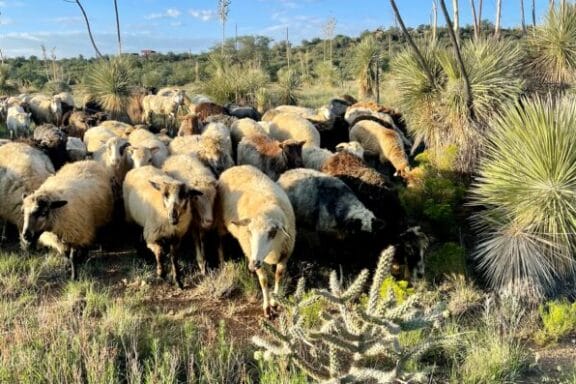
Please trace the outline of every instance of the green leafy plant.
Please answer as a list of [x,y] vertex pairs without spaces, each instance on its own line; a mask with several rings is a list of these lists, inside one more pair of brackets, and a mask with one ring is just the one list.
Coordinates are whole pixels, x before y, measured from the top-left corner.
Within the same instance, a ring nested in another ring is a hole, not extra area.
[[[262,326],[265,336],[255,336],[252,341],[266,353],[284,361],[291,361],[318,383],[363,383],[372,381],[380,383],[395,383],[399,378],[416,380],[425,376],[423,371],[408,372],[408,362],[416,360],[435,343],[428,329],[440,316],[440,307],[427,311],[418,309],[418,294],[409,295],[401,305],[391,289],[384,298],[381,294],[382,283],[389,277],[394,247],[388,247],[382,254],[371,282],[367,301],[360,299],[369,277],[368,270],[363,270],[345,289],[334,271],[330,276],[329,289],[313,290],[313,295],[305,294],[304,279],[300,280],[292,300],[280,299],[283,310],[277,326],[269,321],[263,321]],[[322,312],[320,326],[306,327],[302,308],[321,298],[329,304]],[[404,349],[398,339],[401,332],[422,329],[427,336],[414,345]]]
[[554,300],[540,305],[538,309],[542,322],[543,328],[536,333],[535,339],[538,343],[543,344],[550,342],[556,342],[561,338],[573,332],[576,332],[576,303],[570,303],[565,300]]

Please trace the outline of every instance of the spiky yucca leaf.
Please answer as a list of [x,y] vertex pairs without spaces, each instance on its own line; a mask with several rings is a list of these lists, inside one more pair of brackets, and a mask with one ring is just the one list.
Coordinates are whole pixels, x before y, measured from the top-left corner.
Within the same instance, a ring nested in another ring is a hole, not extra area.
[[132,85],[131,73],[132,65],[130,61],[123,57],[116,57],[109,60],[100,60],[93,64],[88,70],[84,83],[84,90],[88,98],[98,102],[102,107],[106,111],[117,117],[125,113],[131,95]]
[[542,99],[525,100],[512,106],[492,123],[494,131],[487,144],[486,158],[480,168],[479,175],[472,189],[473,204],[484,207],[483,211],[475,216],[475,225],[481,239],[477,247],[475,254],[493,287],[533,285],[537,294],[552,290],[559,281],[576,277],[576,264],[573,256],[576,246],[576,97],[567,97],[556,102]]
[[407,121],[407,126],[411,134],[415,137],[416,141],[424,141],[429,147],[436,147],[440,145],[445,130],[438,112],[439,90],[445,80],[445,76],[437,59],[438,47],[436,45],[419,48],[434,79],[434,84],[430,82],[425,72],[419,63],[412,49],[406,49],[393,58],[390,64],[390,88],[395,94],[395,99],[392,103],[402,111]]
[[552,8],[547,15],[543,24],[532,30],[528,40],[528,44],[533,58],[533,69],[532,73],[542,81],[556,83],[573,83],[576,79],[576,5],[572,4],[566,4],[556,8]]
[[[518,99],[523,89],[523,82],[520,76],[523,59],[523,55],[518,43],[508,40],[485,39],[481,40],[467,40],[462,46],[462,54],[469,79],[473,98],[473,108],[478,121],[485,122],[504,105]],[[446,77],[446,82],[441,96],[446,110],[446,116],[457,124],[466,119],[468,114],[468,106],[466,105],[464,80],[454,54],[450,51],[441,51],[438,58]]]
[[301,83],[299,75],[295,70],[291,69],[282,69],[278,71],[278,80],[279,96],[281,104],[293,105],[297,105],[297,91],[300,89]]

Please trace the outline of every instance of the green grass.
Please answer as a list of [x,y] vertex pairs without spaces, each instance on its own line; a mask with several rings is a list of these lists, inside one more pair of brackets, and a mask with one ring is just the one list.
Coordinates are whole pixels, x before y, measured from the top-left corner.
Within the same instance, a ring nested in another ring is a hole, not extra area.
[[576,303],[571,303],[565,300],[555,300],[540,305],[538,310],[542,323],[542,328],[535,335],[535,340],[540,344],[545,344],[551,342],[555,342],[571,333],[576,333]]

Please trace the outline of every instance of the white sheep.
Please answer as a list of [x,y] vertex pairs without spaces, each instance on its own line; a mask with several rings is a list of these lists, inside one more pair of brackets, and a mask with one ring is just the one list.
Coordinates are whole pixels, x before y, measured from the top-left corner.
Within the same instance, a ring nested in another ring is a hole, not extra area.
[[205,254],[204,239],[206,232],[212,228],[214,221],[214,215],[213,213],[216,194],[217,179],[209,168],[204,165],[198,158],[192,155],[175,155],[168,158],[165,162],[162,169],[170,176],[185,183],[187,187],[201,192],[201,195],[194,197],[192,207],[193,218],[191,226],[195,248],[196,259],[202,275],[206,273]]
[[142,102],[145,124],[151,124],[154,115],[161,115],[170,119],[174,119],[176,117],[178,110],[185,102],[185,94],[183,90],[179,90],[178,92],[169,96],[147,95],[144,97]]
[[[262,263],[276,265],[274,294],[279,294],[281,279],[286,268],[287,262],[293,251],[295,242],[296,232],[294,211],[286,193],[275,183],[263,173],[253,166],[245,165],[233,167],[223,172],[218,181],[218,200],[216,217],[221,236],[229,231],[239,242],[245,256],[249,261],[249,269],[257,273],[263,294],[263,307],[265,316],[271,317],[277,306],[275,299],[270,297],[267,274]],[[223,252],[220,246],[220,258],[223,259]]]
[[38,94],[31,97],[27,103],[30,109],[34,122],[37,124],[49,123],[58,126],[62,123],[62,104],[59,96],[55,96],[51,97],[43,94]]
[[[128,152],[132,160],[133,161],[141,155],[147,155],[147,151],[139,150],[143,148],[150,150],[151,160],[151,164],[159,168],[161,168],[164,162],[169,155],[168,149],[162,141],[152,133],[144,129],[136,129],[128,136],[128,141],[133,148]],[[143,164],[135,164],[136,167]]]
[[6,126],[9,132],[11,140],[12,138],[25,136],[26,138],[30,133],[31,118],[31,114],[24,111],[24,109],[18,105],[14,105],[7,108]]
[[143,228],[143,235],[147,246],[153,253],[156,259],[157,267],[156,272],[159,277],[164,278],[166,274],[161,261],[168,245],[170,258],[172,275],[174,282],[179,288],[183,288],[177,263],[177,253],[182,239],[188,231],[191,219],[190,199],[202,192],[187,188],[185,184],[169,176],[161,170],[150,165],[130,170],[127,174],[123,186],[123,193],[126,221],[134,222]]
[[203,127],[201,135],[204,137],[212,137],[216,139],[221,143],[223,148],[226,152],[232,156],[232,144],[230,132],[230,128],[225,125],[221,123],[210,123]]
[[369,120],[360,120],[350,129],[350,140],[359,142],[366,151],[378,156],[381,163],[385,163],[388,161],[392,164],[396,171],[394,176],[406,177],[410,170],[408,157],[404,149],[404,145],[401,137],[395,129],[386,128],[377,122]]
[[48,177],[38,189],[23,200],[23,227],[21,231],[21,243],[24,250],[44,232],[50,232],[53,236],[43,236],[44,240],[50,241],[47,245],[61,252],[68,253],[71,269],[71,278],[76,279],[75,258],[76,254],[92,244],[96,237],[97,230],[111,221],[113,209],[113,201],[111,185],[108,171],[100,164],[92,160],[85,160],[64,165],[55,175]]
[[320,170],[323,165],[328,159],[334,155],[334,153],[326,149],[317,147],[306,147],[302,149],[303,167],[316,170]]
[[267,131],[259,124],[254,120],[250,118],[244,118],[236,120],[231,126],[230,133],[232,144],[233,154],[233,158],[237,160],[237,148],[238,144],[243,138],[247,136],[262,135],[268,135]]
[[128,158],[127,149],[130,145],[125,139],[117,137],[112,137],[105,142],[103,146],[93,153],[93,159],[99,162],[108,170],[114,194],[114,200],[117,202],[121,197],[120,189],[126,174],[130,168],[130,163]]
[[23,143],[14,142],[10,142],[0,146],[0,218],[16,226],[20,232],[23,225],[23,218],[21,210],[22,204],[22,196],[33,192],[51,175],[55,172],[53,165],[48,156],[43,152],[38,149]]
[[313,146],[320,147],[320,134],[311,122],[304,118],[291,113],[278,113],[272,120],[269,126],[269,135],[277,140],[283,141],[289,139],[293,139],[299,141],[305,141],[304,147],[309,147]]

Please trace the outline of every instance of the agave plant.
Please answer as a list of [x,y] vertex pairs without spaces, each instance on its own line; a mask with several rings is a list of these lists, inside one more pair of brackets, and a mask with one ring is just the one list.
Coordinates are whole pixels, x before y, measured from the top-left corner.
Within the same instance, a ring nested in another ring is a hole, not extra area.
[[374,64],[380,55],[380,47],[372,35],[368,35],[355,47],[352,58],[351,65],[353,71],[358,81],[359,93],[359,99],[364,99],[372,97],[377,86],[376,81],[375,67]]
[[295,70],[291,69],[282,69],[278,71],[278,83],[280,103],[289,105],[293,105],[297,104],[297,92],[300,88],[301,83],[299,75]]
[[542,294],[552,292],[563,281],[573,280],[576,276],[576,262],[573,255],[576,248],[576,166],[576,98],[568,97],[555,102],[549,99],[524,100],[513,105],[492,122],[493,133],[488,141],[484,160],[479,170],[479,174],[472,188],[472,204],[483,208],[473,219],[479,238],[475,255],[491,286],[495,288],[510,286],[522,294],[531,293]]
[[562,86],[568,84],[573,84],[576,79],[576,4],[564,4],[557,8],[551,8],[545,19],[544,23],[533,30],[528,39],[528,44],[532,58],[533,69],[530,73],[541,81],[547,83],[555,83]]
[[109,60],[99,60],[88,69],[83,85],[83,89],[88,99],[95,101],[100,104],[102,108],[116,118],[118,118],[124,115],[130,100],[133,80],[131,73],[132,65],[130,61],[124,57],[116,57]]

